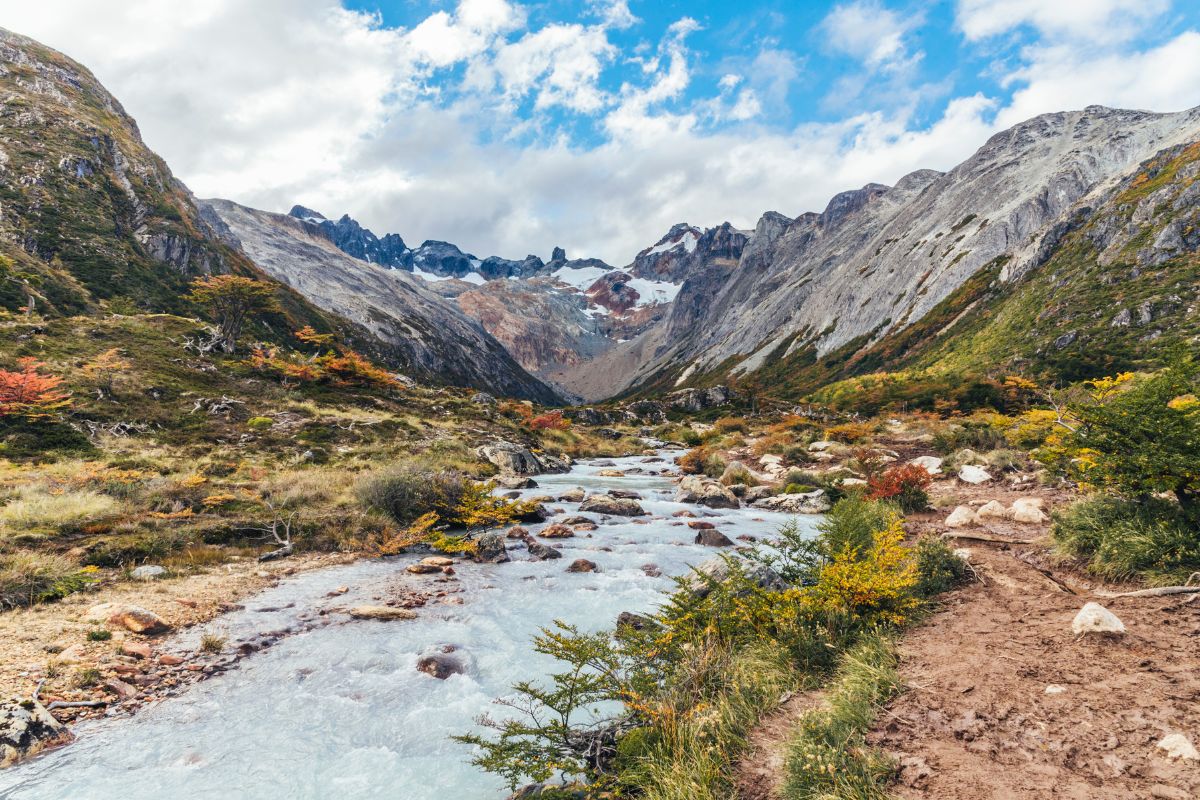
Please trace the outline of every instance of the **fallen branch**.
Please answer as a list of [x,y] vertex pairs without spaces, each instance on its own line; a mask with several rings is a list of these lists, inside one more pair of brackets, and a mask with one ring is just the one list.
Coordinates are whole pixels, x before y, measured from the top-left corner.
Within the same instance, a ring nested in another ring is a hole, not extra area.
[[63,708],[73,708],[86,707],[91,708],[104,706],[108,704],[107,700],[95,700],[91,701],[55,701],[46,706],[47,711],[51,711]]
[[1151,588],[1120,593],[1098,590],[1093,593],[1097,596],[1108,598],[1137,597],[1154,597],[1184,594],[1193,594],[1200,593],[1200,585],[1191,585],[1193,580],[1200,578],[1200,572],[1195,572],[1190,575],[1184,585]]
[[965,532],[948,531],[940,535],[942,539],[946,539],[953,538],[974,541],[1022,545],[1031,544],[1030,540],[1016,539],[1009,537],[1003,537],[991,535]]
[[1078,595],[1078,592],[1072,587],[1060,579],[1054,576],[1049,570],[1039,566],[1031,561],[1029,553],[1023,553],[1019,554],[1014,554],[1013,557],[1041,574],[1061,589],[1066,592],[1073,595]]

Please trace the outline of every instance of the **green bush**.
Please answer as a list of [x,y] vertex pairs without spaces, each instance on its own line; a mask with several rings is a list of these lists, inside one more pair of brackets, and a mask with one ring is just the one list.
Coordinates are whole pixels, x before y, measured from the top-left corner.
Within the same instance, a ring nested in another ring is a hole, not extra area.
[[1053,512],[1052,536],[1059,552],[1086,561],[1091,572],[1109,579],[1124,579],[1139,576],[1153,583],[1166,584],[1185,581],[1192,572],[1200,570],[1200,537],[1190,516],[1175,503],[1158,498],[1135,501],[1107,495],[1097,495],[1077,501],[1071,505]]
[[263,431],[268,430],[274,425],[274,421],[271,417],[257,416],[249,419],[246,424],[251,430],[258,431]]
[[450,470],[429,471],[406,466],[370,475],[358,483],[357,494],[360,501],[367,509],[385,514],[401,525],[409,525],[423,515],[433,511],[443,518],[452,517],[451,510],[459,505],[467,491],[467,480],[461,473]]
[[918,577],[916,587],[917,594],[925,598],[930,598],[949,590],[966,580],[968,576],[967,564],[953,552],[943,539],[932,536],[922,536],[916,542],[913,549]]
[[966,421],[949,425],[935,433],[932,444],[935,450],[944,455],[963,449],[970,449],[978,451],[987,451],[1006,446],[1007,440],[1004,429],[986,422],[974,421]]

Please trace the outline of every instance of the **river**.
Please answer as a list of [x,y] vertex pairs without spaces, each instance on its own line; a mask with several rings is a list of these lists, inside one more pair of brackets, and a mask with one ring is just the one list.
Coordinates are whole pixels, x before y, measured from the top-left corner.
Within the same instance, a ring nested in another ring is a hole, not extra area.
[[[664,476],[641,474],[601,478],[601,464],[583,461],[566,474],[537,476],[538,488],[523,493],[556,495],[577,486],[594,492],[617,488],[641,492],[643,507],[655,517],[645,525],[615,517],[592,533],[560,541],[564,558],[535,563],[518,542],[510,563],[495,565],[462,564],[451,582],[403,571],[416,557],[370,560],[295,575],[246,602],[247,607],[180,635],[166,650],[192,646],[206,630],[238,640],[287,627],[309,628],[245,658],[234,668],[129,717],[112,718],[80,724],[76,743],[0,773],[0,797],[4,800],[276,800],[464,800],[504,798],[502,782],[469,765],[470,749],[448,737],[474,729],[477,715],[497,709],[492,699],[510,693],[513,682],[546,676],[556,663],[529,650],[537,630],[560,618],[588,631],[611,627],[619,611],[652,611],[671,584],[669,578],[714,555],[714,549],[693,544],[694,532],[670,515],[684,507],[705,516],[727,535],[769,536],[787,517],[751,509],[709,511],[672,502],[675,485]],[[317,610],[373,603],[405,586],[455,589],[463,604],[428,603],[412,621],[355,621],[334,610],[318,617]],[[467,672],[440,681],[415,669],[419,655],[451,643],[470,666]],[[663,469],[671,464],[632,457],[605,462],[608,469]],[[571,574],[564,570],[576,557],[594,560],[600,572]],[[553,503],[567,515],[578,513],[576,503]],[[663,576],[651,578],[641,566],[657,564]],[[341,586],[351,587],[346,595],[331,598],[326,595]]]

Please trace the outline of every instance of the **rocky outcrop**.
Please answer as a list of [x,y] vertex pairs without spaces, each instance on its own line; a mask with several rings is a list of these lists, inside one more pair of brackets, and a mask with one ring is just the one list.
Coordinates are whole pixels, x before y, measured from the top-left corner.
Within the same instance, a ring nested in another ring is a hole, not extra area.
[[675,502],[700,504],[713,508],[739,508],[741,504],[738,498],[726,487],[717,482],[702,476],[688,475],[681,480],[675,498]]
[[829,511],[832,505],[826,493],[822,489],[806,493],[779,494],[757,500],[753,503],[753,507],[771,511],[798,514],[820,514]]
[[716,556],[702,562],[693,568],[694,573],[687,580],[687,586],[690,592],[702,598],[710,594],[714,583],[719,584],[727,580],[731,573],[731,564],[736,564],[753,583],[760,588],[775,591],[786,589],[788,585],[779,574],[769,567],[763,564],[742,560],[732,561],[727,556]]
[[586,498],[580,505],[579,511],[616,516],[626,516],[630,517],[645,516],[647,513],[636,500],[614,497],[610,495],[595,494]]

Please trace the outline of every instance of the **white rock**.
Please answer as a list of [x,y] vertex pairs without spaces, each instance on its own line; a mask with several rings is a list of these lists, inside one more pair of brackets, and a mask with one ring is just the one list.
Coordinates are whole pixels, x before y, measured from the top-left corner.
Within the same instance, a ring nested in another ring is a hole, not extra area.
[[781,464],[783,460],[782,456],[774,454],[767,454],[760,457],[759,462],[762,466],[767,467],[774,464],[775,465]]
[[1011,518],[1018,523],[1037,524],[1045,522],[1047,518],[1041,508],[1042,498],[1019,498],[1013,502],[1010,513]]
[[964,527],[975,524],[976,520],[975,513],[967,506],[960,505],[954,509],[945,521],[946,527],[955,528]]
[[1002,503],[993,499],[981,506],[976,513],[977,518],[995,518],[1002,519],[1007,518],[1009,512]]
[[1125,626],[1117,616],[1101,605],[1095,602],[1088,602],[1077,614],[1072,623],[1072,631],[1078,635],[1089,633],[1106,633],[1123,634],[1126,630]]
[[952,552],[955,557],[963,561],[969,562],[972,552],[969,548],[959,548],[952,551]]
[[840,486],[864,486],[868,483],[865,479],[850,477],[840,481]]
[[1064,693],[1067,691],[1066,687],[1055,684],[1050,684],[1045,687],[1044,693],[1048,695],[1055,695]]
[[933,456],[921,456],[910,460],[910,464],[924,468],[929,474],[934,475],[941,474],[942,470],[943,459]]
[[808,447],[809,452],[821,452],[836,446],[835,442],[824,440],[812,442]]
[[1159,749],[1164,750],[1169,757],[1195,761],[1200,759],[1200,754],[1187,737],[1180,733],[1173,733],[1163,738],[1157,745]]
[[983,467],[969,464],[961,467],[958,474],[958,478],[966,483],[975,484],[981,484],[992,480],[992,476]]

